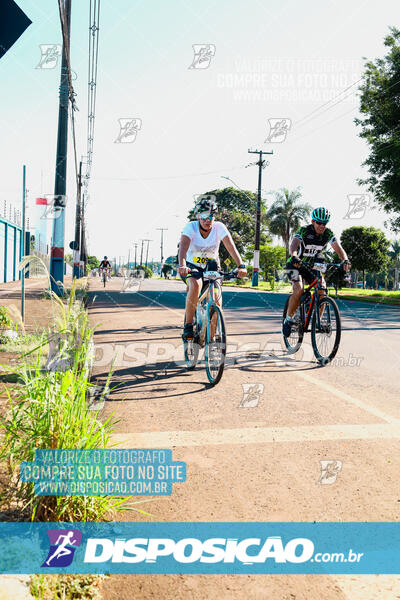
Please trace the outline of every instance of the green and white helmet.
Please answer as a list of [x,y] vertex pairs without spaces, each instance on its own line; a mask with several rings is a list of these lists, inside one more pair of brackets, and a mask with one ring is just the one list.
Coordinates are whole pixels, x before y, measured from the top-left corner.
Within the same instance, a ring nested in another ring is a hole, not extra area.
[[315,222],[325,224],[329,222],[331,216],[329,211],[326,208],[322,207],[318,207],[313,210],[312,215],[312,220],[317,221]]

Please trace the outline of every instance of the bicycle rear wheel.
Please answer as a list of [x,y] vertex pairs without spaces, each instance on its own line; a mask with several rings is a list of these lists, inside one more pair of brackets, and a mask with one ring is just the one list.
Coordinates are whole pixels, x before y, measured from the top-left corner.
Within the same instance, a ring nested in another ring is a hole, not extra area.
[[340,343],[341,335],[341,322],[339,310],[335,301],[331,298],[327,296],[319,300],[320,322],[320,326],[318,326],[317,313],[317,307],[315,307],[312,320],[311,331],[311,336],[312,344],[315,356],[320,364],[325,365],[329,363],[336,355]]
[[186,340],[184,343],[184,356],[186,364],[188,370],[193,370],[198,362],[199,350],[199,344],[198,337],[196,315],[193,320],[194,338],[191,340]]
[[[287,350],[289,354],[296,353],[300,348],[303,340],[304,334],[304,329],[303,324],[301,319],[300,306],[299,306],[293,318],[294,324],[292,327],[291,333],[289,337],[287,337],[282,333],[284,342]],[[287,314],[288,306],[290,297],[286,301],[283,313],[282,322],[282,326]]]
[[[216,305],[211,305],[209,313],[209,317],[207,320],[207,326],[205,350],[205,363],[207,376],[209,381],[212,385],[216,385],[220,380],[222,376],[225,364],[226,348],[226,333],[223,315],[221,309]],[[212,321],[215,325],[215,331],[213,336],[211,338],[211,325]]]

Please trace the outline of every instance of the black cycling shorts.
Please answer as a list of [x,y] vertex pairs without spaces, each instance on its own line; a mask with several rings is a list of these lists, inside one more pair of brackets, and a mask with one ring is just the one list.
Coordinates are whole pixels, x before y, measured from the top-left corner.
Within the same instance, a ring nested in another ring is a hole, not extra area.
[[309,285],[315,280],[316,274],[312,271],[312,267],[307,268],[302,264],[298,269],[293,266],[290,260],[286,265],[286,273],[290,282],[293,283],[300,281],[300,276]]

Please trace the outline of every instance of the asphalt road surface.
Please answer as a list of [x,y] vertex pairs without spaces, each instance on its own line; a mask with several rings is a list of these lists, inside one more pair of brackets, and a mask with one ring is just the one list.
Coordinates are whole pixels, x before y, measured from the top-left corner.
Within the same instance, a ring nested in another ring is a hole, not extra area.
[[[102,412],[103,419],[113,412],[120,421],[115,439],[125,448],[173,448],[173,459],[187,462],[187,482],[175,485],[170,497],[137,497],[138,507],[151,516],[135,512],[121,518],[131,521],[398,521],[400,512],[400,401],[399,386],[400,330],[399,307],[339,300],[343,328],[340,348],[332,364],[321,368],[313,357],[310,334],[306,334],[301,351],[294,357],[282,352],[280,322],[286,295],[224,287],[223,300],[228,339],[227,363],[221,383],[210,388],[202,360],[194,371],[185,370],[181,334],[186,287],[179,281],[146,280],[127,288],[123,279],[113,277],[104,291],[97,277],[90,280],[91,300],[89,305],[92,324],[100,324],[95,333],[96,354],[94,373],[97,381],[103,384],[114,359],[113,388]],[[131,598],[134,591],[142,598],[203,598],[344,599],[400,598],[400,576],[273,576],[137,575],[112,577],[105,585],[104,598]],[[329,461],[336,473],[327,483],[322,461]]]

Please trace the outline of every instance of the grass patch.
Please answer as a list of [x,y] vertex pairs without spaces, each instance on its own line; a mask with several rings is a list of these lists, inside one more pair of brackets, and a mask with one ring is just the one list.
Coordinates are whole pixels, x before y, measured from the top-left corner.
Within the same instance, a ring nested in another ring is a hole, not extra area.
[[106,576],[102,575],[32,575],[30,585],[30,590],[32,597],[36,600],[101,600],[101,596],[99,588]]
[[347,295],[362,296],[381,297],[394,298],[400,300],[400,291],[375,290],[368,289],[348,288],[344,288],[339,291],[339,295]]
[[223,282],[223,285],[232,287],[247,288],[257,290],[272,292],[276,292],[291,293],[292,285],[285,283],[280,283],[276,282],[274,287],[272,290],[270,283],[263,281],[259,281],[259,285],[256,287],[252,286],[251,280],[248,280],[243,283],[235,281],[227,281]]
[[0,336],[0,352],[25,354],[31,351],[38,346],[42,344],[43,338],[43,334],[36,333],[32,334],[20,335],[17,339],[13,340],[5,337],[6,336]]
[[[127,502],[130,498],[113,496],[35,496],[33,484],[19,481],[19,466],[22,461],[33,461],[37,448],[48,449],[93,449],[110,447],[110,438],[117,422],[112,416],[103,422],[99,418],[98,411],[90,410],[88,404],[91,356],[93,351],[92,334],[86,310],[82,302],[76,299],[72,290],[66,304],[57,296],[53,298],[57,308],[53,334],[59,336],[59,343],[52,370],[43,370],[42,344],[24,356],[24,361],[15,365],[3,365],[3,374],[16,377],[17,382],[13,388],[5,387],[9,408],[7,416],[0,416],[0,430],[3,434],[0,450],[0,461],[6,465],[9,485],[1,492],[0,501],[8,507],[17,505],[23,517],[33,521],[57,521],[70,522],[112,520],[114,510],[128,507]],[[28,364],[26,358],[35,353],[34,363]],[[105,388],[107,389],[111,375],[111,371]]]

